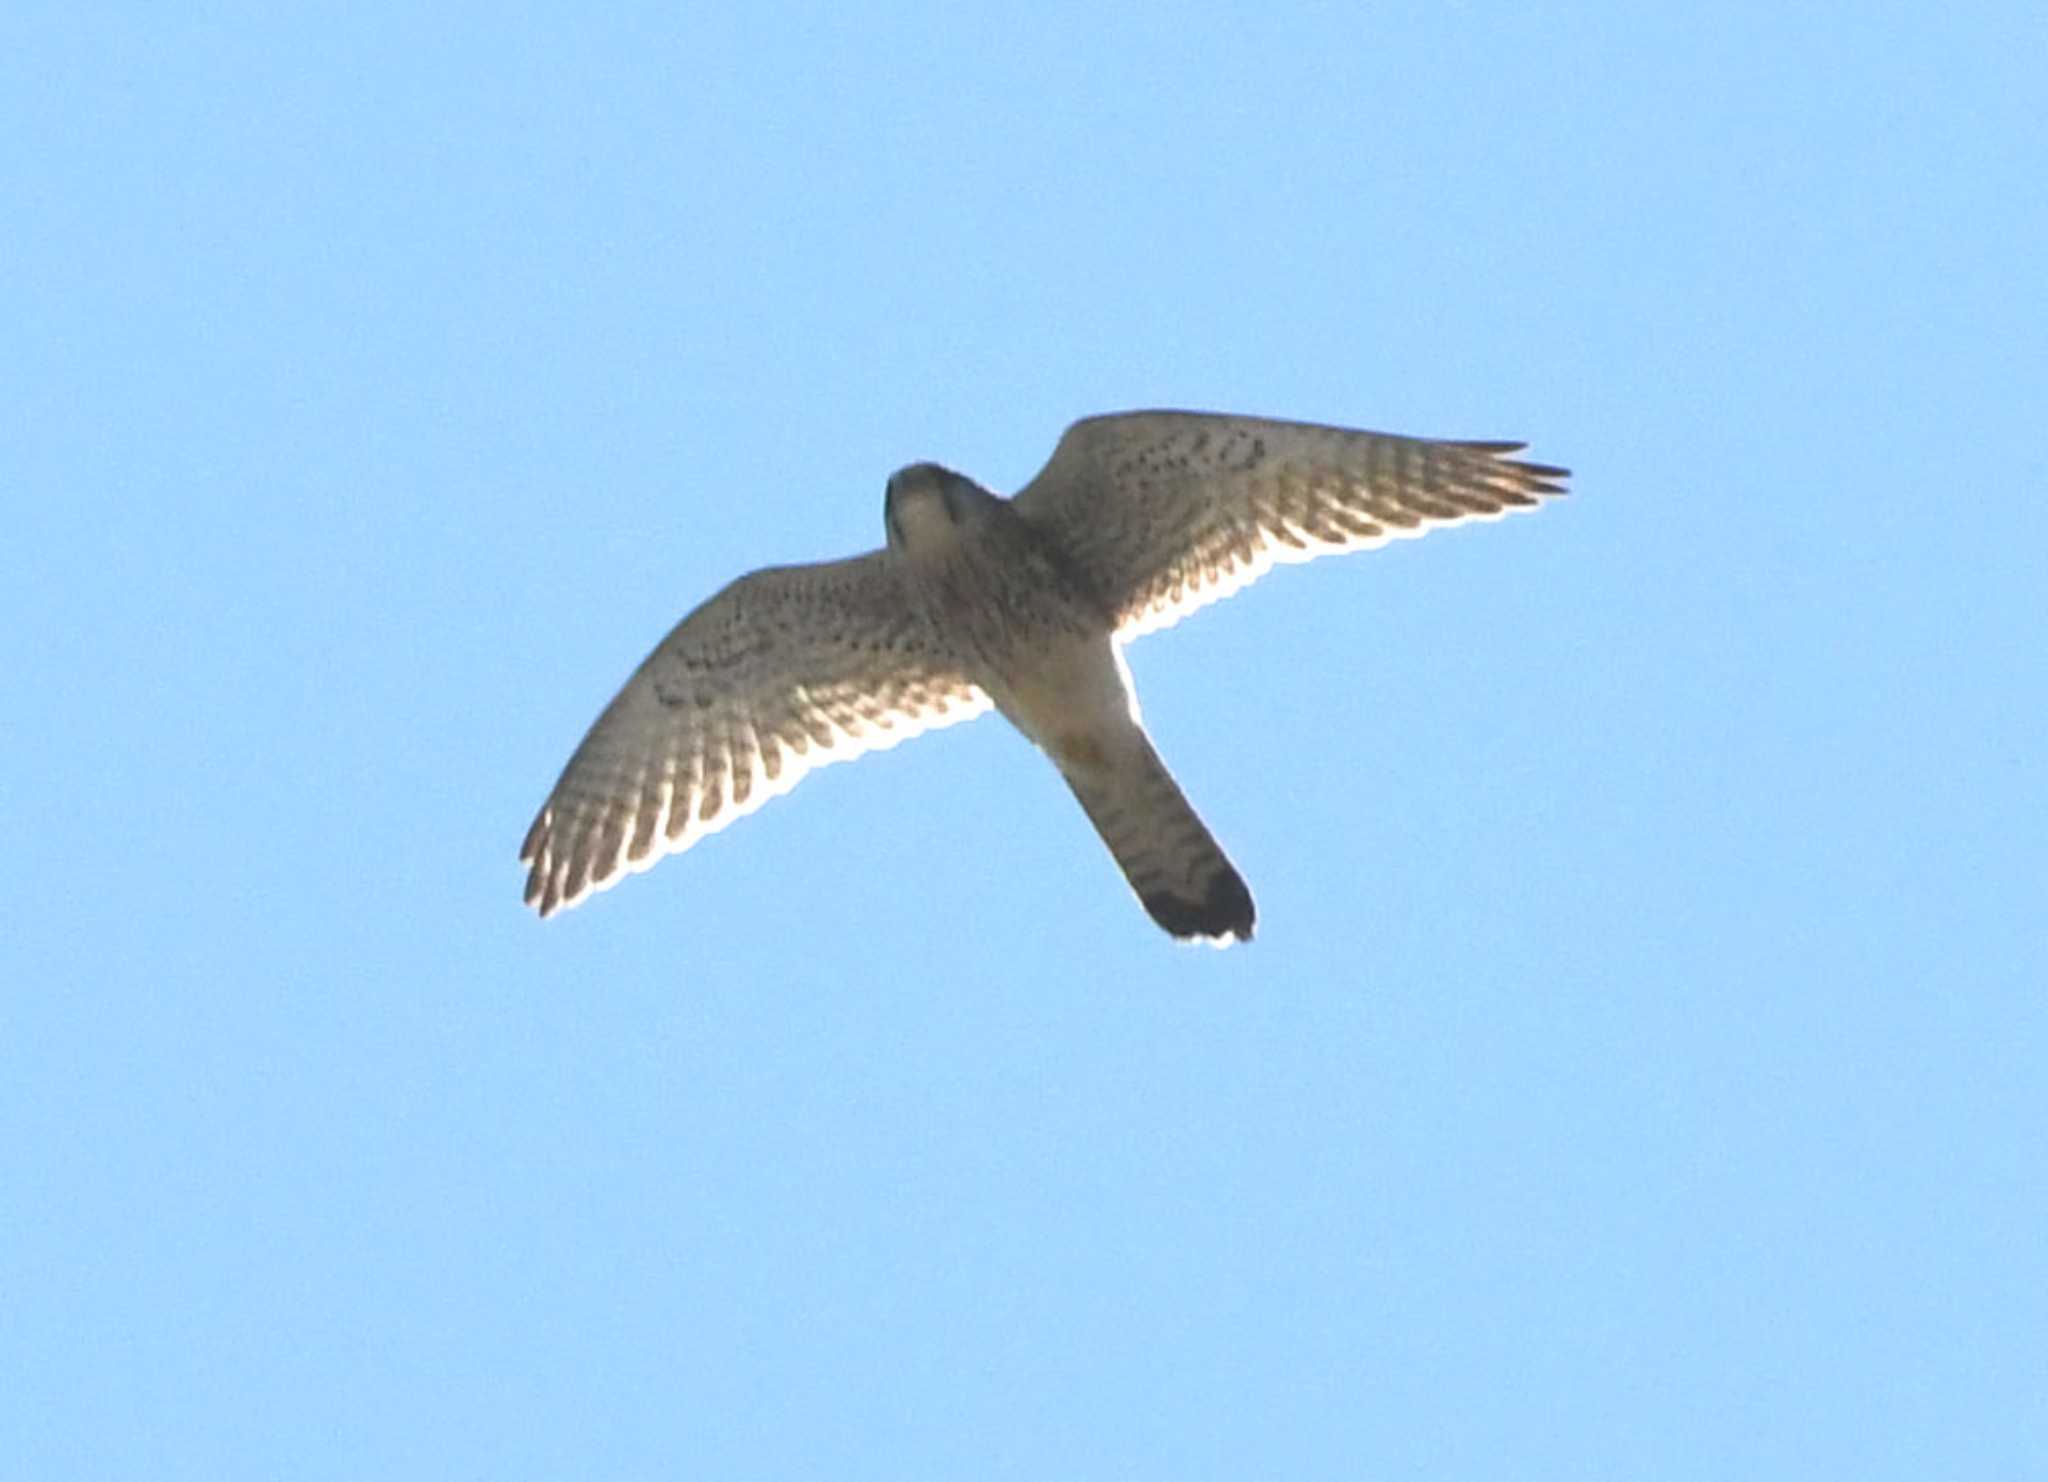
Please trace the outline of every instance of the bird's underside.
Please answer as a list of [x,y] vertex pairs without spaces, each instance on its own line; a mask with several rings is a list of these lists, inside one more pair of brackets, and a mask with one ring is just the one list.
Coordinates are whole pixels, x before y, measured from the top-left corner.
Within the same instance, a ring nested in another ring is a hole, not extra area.
[[585,736],[525,838],[526,901],[548,916],[726,826],[816,769],[997,708],[1052,758],[1151,916],[1177,939],[1249,939],[1255,917],[1250,891],[1173,781],[1141,726],[1119,647],[1239,589],[1276,564],[1381,544],[1466,520],[1491,519],[1562,493],[1565,470],[1514,459],[1520,443],[1435,441],[1287,422],[1180,412],[1141,412],[1086,419],[1067,430],[1047,467],[1011,501],[933,464],[912,465],[889,481],[885,547],[848,560],[765,569],[737,580],[685,618],[641,665]]

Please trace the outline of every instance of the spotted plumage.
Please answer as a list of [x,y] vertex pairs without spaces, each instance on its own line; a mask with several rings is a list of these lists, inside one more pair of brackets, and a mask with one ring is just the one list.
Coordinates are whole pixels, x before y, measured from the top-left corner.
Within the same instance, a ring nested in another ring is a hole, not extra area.
[[1121,646],[1245,585],[1275,564],[1374,546],[1465,520],[1490,519],[1561,493],[1565,470],[1514,459],[1519,443],[1436,441],[1278,421],[1180,412],[1141,412],[1086,419],[1068,430],[1045,469],[1010,501],[937,464],[913,464],[891,477],[885,501],[886,546],[850,560],[765,569],[739,579],[685,618],[641,666],[591,728],[525,837],[526,900],[545,916],[685,848],[790,788],[809,770],[997,709],[1052,758],[1149,914],[1174,937],[1225,942],[1252,936],[1256,913],[1246,884],[1180,791],[1144,732]]

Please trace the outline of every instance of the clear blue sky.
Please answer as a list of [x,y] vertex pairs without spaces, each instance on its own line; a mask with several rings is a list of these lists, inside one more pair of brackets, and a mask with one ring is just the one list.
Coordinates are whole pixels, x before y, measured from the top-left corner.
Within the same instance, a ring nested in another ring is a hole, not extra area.
[[[0,22],[5,690],[0,1149],[0,1471],[19,1478],[2007,1478],[2048,1474],[2048,927],[2048,644],[2048,93],[2040,6],[1088,5],[44,5]],[[1445,436],[1518,437],[1575,472],[1574,497],[1535,515],[1286,572],[1130,652],[1155,739],[1259,896],[1259,941],[1228,953],[1175,949],[1142,915],[1052,769],[993,718],[827,773],[703,846],[546,925],[520,909],[516,844],[583,727],[669,623],[739,572],[877,545],[886,474],[928,457],[1014,490],[1076,415],[1152,404],[1238,410]]]

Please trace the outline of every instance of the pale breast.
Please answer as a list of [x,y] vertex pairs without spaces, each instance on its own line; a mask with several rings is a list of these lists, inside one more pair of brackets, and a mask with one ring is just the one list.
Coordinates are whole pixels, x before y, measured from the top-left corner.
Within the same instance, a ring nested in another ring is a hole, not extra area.
[[1111,617],[1039,532],[1020,521],[1004,506],[996,504],[951,541],[924,543],[912,563],[913,579],[928,615],[957,653],[970,656],[969,673],[1003,713],[1041,747],[1058,754],[1087,744],[1082,738],[1128,729],[1135,712],[1127,675],[1112,640]]
[[1025,656],[989,691],[1000,711],[1035,743],[1070,767],[1093,771],[1108,765],[1123,740],[1138,731],[1139,709],[1121,653],[1106,635],[1066,640]]

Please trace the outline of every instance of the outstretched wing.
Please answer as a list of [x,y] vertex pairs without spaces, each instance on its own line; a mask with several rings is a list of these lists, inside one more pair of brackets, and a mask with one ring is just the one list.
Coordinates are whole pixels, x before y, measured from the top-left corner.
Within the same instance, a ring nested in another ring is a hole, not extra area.
[[1189,612],[1237,591],[1276,564],[1371,547],[1470,519],[1491,519],[1563,492],[1564,469],[1514,460],[1520,443],[1437,441],[1298,423],[1187,412],[1153,411],[1089,418],[1067,429],[1047,466],[1013,500],[1020,514],[1052,531],[1114,611],[1119,637],[1129,638],[1171,625]]
[[991,701],[965,678],[941,638],[917,612],[890,553],[879,550],[852,560],[760,570],[736,581],[684,619],[643,663],[587,733],[526,836],[519,858],[529,867],[524,899],[545,916],[691,845],[793,787],[809,770],[982,714]]

